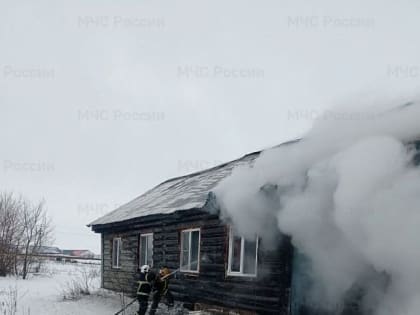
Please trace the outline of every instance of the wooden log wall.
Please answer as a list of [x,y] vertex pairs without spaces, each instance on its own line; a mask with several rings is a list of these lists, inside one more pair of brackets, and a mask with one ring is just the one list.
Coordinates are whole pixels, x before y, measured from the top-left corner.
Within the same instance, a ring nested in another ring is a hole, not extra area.
[[[279,244],[277,250],[268,251],[264,250],[263,244],[260,243],[258,261],[258,278],[230,276],[226,275],[228,251],[228,229],[219,219],[218,215],[199,210],[189,210],[132,221],[128,224],[117,224],[92,228],[97,232],[102,233],[104,238],[103,247],[103,284],[104,288],[125,292],[133,294],[135,289],[135,279],[138,268],[139,235],[153,232],[154,255],[153,259],[155,269],[165,264],[172,270],[178,269],[180,265],[180,230],[194,228],[201,228],[200,269],[199,274],[179,273],[171,282],[170,288],[176,299],[192,305],[197,303],[225,307],[236,310],[242,310],[259,314],[289,314],[289,303],[291,280],[292,247],[288,239],[284,238]],[[122,237],[122,249],[120,259],[121,269],[112,268],[111,252],[112,248],[112,241],[114,237]]]

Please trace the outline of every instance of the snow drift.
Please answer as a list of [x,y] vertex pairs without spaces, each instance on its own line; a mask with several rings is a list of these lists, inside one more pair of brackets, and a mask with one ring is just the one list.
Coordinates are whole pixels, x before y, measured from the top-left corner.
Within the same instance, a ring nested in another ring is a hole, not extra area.
[[[408,102],[369,103],[336,107],[316,121],[313,127],[300,141],[264,151],[253,166],[235,169],[231,176],[220,183],[215,191],[224,215],[230,218],[240,233],[250,238],[257,233],[268,243],[274,243],[278,230],[291,237],[293,245],[311,261],[311,275],[315,285],[310,293],[312,302],[319,308],[334,312],[353,289],[358,288],[363,294],[359,301],[364,313],[383,315],[417,315],[420,308],[420,169],[415,167],[413,160],[415,152],[412,142],[420,139],[420,101]],[[273,225],[277,228],[266,228]]]

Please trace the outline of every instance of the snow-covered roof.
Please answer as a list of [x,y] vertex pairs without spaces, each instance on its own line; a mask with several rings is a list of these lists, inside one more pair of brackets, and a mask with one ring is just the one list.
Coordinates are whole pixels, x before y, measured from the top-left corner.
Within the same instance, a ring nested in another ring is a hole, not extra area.
[[251,164],[254,159],[259,155],[259,152],[255,152],[233,161],[196,173],[172,179],[164,182],[140,196],[90,223],[89,226],[114,223],[155,214],[169,214],[179,210],[186,210],[198,208],[202,208],[205,204],[209,194],[212,190],[222,179],[231,174],[232,170],[241,165]]

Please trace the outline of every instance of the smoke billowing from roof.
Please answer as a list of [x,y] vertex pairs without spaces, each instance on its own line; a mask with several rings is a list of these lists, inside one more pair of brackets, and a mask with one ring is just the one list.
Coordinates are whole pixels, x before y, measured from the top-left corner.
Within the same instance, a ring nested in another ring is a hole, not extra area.
[[[359,300],[365,313],[384,315],[417,315],[420,308],[420,169],[413,164],[414,148],[408,144],[420,138],[420,103],[400,101],[378,105],[374,102],[333,108],[318,119],[308,134],[300,141],[265,151],[256,161],[253,167],[244,167],[237,169],[217,187],[216,194],[223,211],[234,223],[239,232],[250,237],[257,232],[267,243],[274,241],[279,230],[291,237],[293,245],[311,261],[311,275],[314,285],[309,295],[312,303],[327,310],[333,310],[344,303],[350,292],[357,290],[364,293]],[[267,227],[276,225],[272,230]]]

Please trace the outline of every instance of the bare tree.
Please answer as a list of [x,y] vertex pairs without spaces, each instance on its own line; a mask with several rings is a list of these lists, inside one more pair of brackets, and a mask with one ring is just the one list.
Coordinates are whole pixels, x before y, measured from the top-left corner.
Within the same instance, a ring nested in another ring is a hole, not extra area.
[[31,266],[39,254],[41,247],[49,244],[52,240],[52,226],[51,221],[48,217],[44,201],[34,204],[20,196],[16,197],[12,192],[0,192],[0,276],[5,276],[12,273],[16,274],[20,273],[25,280]]
[[6,276],[6,275],[14,272],[16,265],[21,235],[20,218],[20,210],[23,202],[21,198],[16,198],[11,192],[2,192],[0,195],[0,276]]
[[52,227],[51,220],[48,218],[44,200],[34,205],[27,201],[24,201],[21,209],[21,217],[22,233],[21,237],[22,251],[22,278],[25,280],[36,255],[40,252],[41,247],[47,245],[52,239]]

